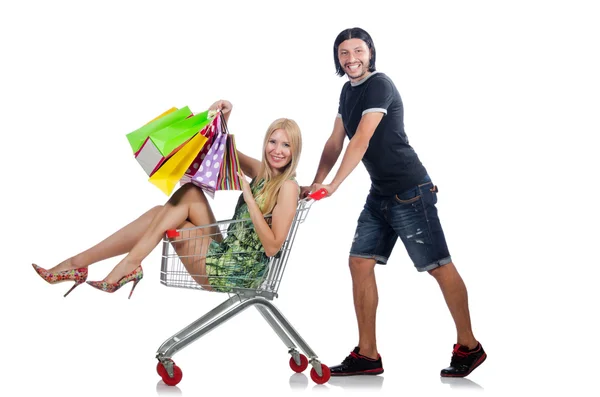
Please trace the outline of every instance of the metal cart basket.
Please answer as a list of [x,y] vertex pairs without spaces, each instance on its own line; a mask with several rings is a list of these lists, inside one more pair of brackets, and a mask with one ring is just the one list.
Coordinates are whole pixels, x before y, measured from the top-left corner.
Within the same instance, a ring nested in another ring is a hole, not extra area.
[[[227,220],[204,226],[168,231],[164,237],[161,270],[161,283],[170,287],[200,289],[229,294],[229,298],[168,339],[161,345],[156,354],[158,360],[157,369],[165,384],[174,386],[182,380],[182,372],[172,359],[174,354],[249,307],[254,306],[286,346],[291,357],[289,363],[292,370],[298,373],[303,371],[311,364],[310,376],[318,385],[327,382],[330,377],[330,369],[321,362],[313,351],[271,301],[277,296],[280,284],[299,225],[304,221],[313,202],[325,196],[326,192],[321,190],[298,202],[297,210],[287,237],[277,255],[267,258],[255,236],[250,219]],[[303,353],[297,351],[297,344]]]

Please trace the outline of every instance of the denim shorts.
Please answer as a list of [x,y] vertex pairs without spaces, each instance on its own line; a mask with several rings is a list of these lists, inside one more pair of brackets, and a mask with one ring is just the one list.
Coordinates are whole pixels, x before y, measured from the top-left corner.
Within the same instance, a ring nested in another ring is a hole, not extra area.
[[380,264],[386,264],[399,236],[402,241],[408,254],[418,271],[428,271],[451,262],[451,258],[435,205],[437,201],[437,188],[427,176],[425,182],[413,188],[389,197],[376,196],[369,194],[362,212],[359,217],[355,234],[349,256],[374,259]]

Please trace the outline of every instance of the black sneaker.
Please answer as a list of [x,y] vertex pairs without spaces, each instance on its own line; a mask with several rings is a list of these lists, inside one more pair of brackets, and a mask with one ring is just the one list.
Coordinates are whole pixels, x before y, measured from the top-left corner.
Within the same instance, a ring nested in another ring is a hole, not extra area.
[[464,377],[468,375],[483,362],[484,362],[487,356],[480,343],[473,349],[469,350],[466,346],[455,344],[453,350],[450,366],[441,370],[441,377]]
[[356,347],[350,354],[349,356],[345,358],[341,364],[336,366],[330,367],[331,376],[367,375],[377,375],[384,372],[382,365],[381,357],[379,354],[378,359],[369,358],[359,354],[359,347]]

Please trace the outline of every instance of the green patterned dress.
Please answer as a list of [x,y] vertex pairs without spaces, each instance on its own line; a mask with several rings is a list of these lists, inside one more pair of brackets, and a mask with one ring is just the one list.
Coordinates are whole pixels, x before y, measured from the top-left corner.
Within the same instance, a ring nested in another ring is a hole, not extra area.
[[[247,288],[254,289],[259,287],[266,273],[269,260],[265,253],[261,242],[254,228],[247,205],[241,194],[235,209],[233,220],[245,220],[241,222],[234,222],[228,227],[226,236],[221,243],[214,241],[210,243],[206,257],[206,269],[209,283],[214,291],[230,292],[232,288]],[[252,193],[260,207],[263,201],[256,197],[258,192],[264,184],[264,180],[260,180],[257,184],[254,180],[250,184]]]

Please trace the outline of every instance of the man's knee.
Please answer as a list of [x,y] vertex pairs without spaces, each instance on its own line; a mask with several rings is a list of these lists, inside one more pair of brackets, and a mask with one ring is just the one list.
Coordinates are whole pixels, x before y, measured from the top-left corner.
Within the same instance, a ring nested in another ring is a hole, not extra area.
[[445,264],[437,267],[428,271],[428,273],[432,276],[437,279],[444,277],[445,277],[450,274],[455,273],[457,272],[455,267],[452,262]]
[[349,266],[352,273],[358,273],[369,272],[373,271],[376,263],[375,259],[350,256],[349,259]]

